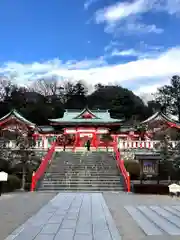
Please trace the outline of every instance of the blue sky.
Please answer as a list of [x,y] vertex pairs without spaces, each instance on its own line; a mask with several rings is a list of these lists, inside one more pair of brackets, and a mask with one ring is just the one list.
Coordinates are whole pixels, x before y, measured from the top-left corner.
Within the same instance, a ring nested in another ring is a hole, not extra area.
[[170,77],[174,74],[180,74],[180,31],[178,30],[180,25],[180,1],[174,0],[135,0],[127,1],[105,0],[14,0],[0,0],[0,30],[1,34],[0,49],[0,72],[10,76],[20,83],[26,83],[27,79],[32,79],[44,77],[57,76],[59,79],[84,80],[89,84],[95,84],[99,82],[106,84],[113,83],[117,83],[132,90],[136,93],[144,97],[153,92],[160,86],[169,82]]

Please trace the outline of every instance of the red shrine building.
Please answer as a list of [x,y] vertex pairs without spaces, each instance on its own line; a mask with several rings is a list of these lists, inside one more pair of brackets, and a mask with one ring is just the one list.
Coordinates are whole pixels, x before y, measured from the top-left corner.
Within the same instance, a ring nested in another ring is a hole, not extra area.
[[121,124],[121,120],[111,118],[110,113],[106,110],[94,110],[92,111],[87,108],[85,108],[85,109],[81,111],[75,110],[66,110],[63,117],[58,119],[51,119],[49,120],[52,127],[53,126],[56,130],[62,131],[63,129],[63,133],[67,136],[67,139],[69,135],[69,139],[73,138],[73,145],[76,147],[84,147],[84,146],[87,141],[88,138],[91,142],[91,146],[96,148],[99,146],[103,145],[103,141],[101,141],[103,135],[112,134],[112,140],[113,141],[109,141],[109,144],[113,144],[115,140],[115,135],[113,135],[113,133],[117,131]]
[[95,148],[95,149],[107,146],[108,141],[108,147],[112,147],[116,144],[119,144],[120,148],[152,148],[152,144],[155,134],[160,131],[170,128],[176,130],[180,129],[180,123],[171,116],[168,116],[161,112],[157,112],[147,119],[138,125],[144,127],[143,134],[136,128],[132,126],[127,126],[123,120],[112,118],[108,110],[91,110],[87,108],[81,110],[66,110],[62,118],[53,119],[49,119],[49,126],[38,126],[22,116],[17,110],[13,110],[9,113],[0,119],[0,129],[13,131],[18,130],[24,132],[34,132],[33,136],[36,138],[36,148],[47,148],[51,145],[52,141],[56,141],[59,148],[63,147],[65,145],[71,149],[84,147],[88,139],[91,141],[91,148]]

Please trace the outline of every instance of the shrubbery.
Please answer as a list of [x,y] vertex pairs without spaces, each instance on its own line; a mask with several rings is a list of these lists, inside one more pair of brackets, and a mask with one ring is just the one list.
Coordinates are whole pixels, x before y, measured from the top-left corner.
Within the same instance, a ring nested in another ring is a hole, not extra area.
[[134,193],[145,194],[156,194],[165,195],[169,194],[169,190],[168,185],[158,184],[134,184],[133,187],[133,191]]
[[20,189],[21,185],[21,180],[15,175],[10,175],[8,176],[8,180],[7,182],[3,182],[2,191],[3,192],[11,192],[17,189]]
[[139,162],[137,162],[133,160],[126,160],[128,161],[124,161],[124,165],[127,171],[128,172],[129,172],[131,180],[135,180],[139,179],[140,175],[140,166]]

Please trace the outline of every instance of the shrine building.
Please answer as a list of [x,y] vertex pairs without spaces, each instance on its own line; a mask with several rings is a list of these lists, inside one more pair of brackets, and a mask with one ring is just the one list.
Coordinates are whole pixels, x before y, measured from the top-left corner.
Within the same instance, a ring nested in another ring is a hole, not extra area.
[[[57,147],[63,147],[65,141],[68,148],[83,148],[88,138],[91,143],[91,147],[95,149],[106,146],[104,136],[111,136],[108,141],[108,147],[112,146],[120,141],[125,148],[131,144],[132,149],[143,145],[140,142],[141,136],[136,127],[125,125],[125,122],[121,119],[115,119],[111,117],[108,110],[91,110],[88,108],[81,110],[73,110],[69,109],[65,111],[63,117],[55,119],[49,119],[49,125],[45,126],[39,126],[25,118],[16,110],[11,111],[0,119],[0,129],[13,131],[17,130],[27,132],[32,132],[37,144],[37,148],[47,148],[51,145],[52,141],[57,141]],[[152,116],[139,124],[146,127],[144,143],[149,142],[153,139],[153,135],[156,131],[168,128],[180,129],[180,123],[176,120],[168,116],[161,112],[158,112],[152,115]]]

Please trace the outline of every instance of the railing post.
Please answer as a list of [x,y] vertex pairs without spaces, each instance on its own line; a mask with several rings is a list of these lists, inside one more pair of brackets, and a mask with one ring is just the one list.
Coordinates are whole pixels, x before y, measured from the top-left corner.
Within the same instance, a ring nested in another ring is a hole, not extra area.
[[32,175],[31,188],[31,192],[34,192],[35,184],[35,172],[33,171]]
[[127,174],[127,192],[130,192],[131,191],[130,180],[130,175],[128,171]]

